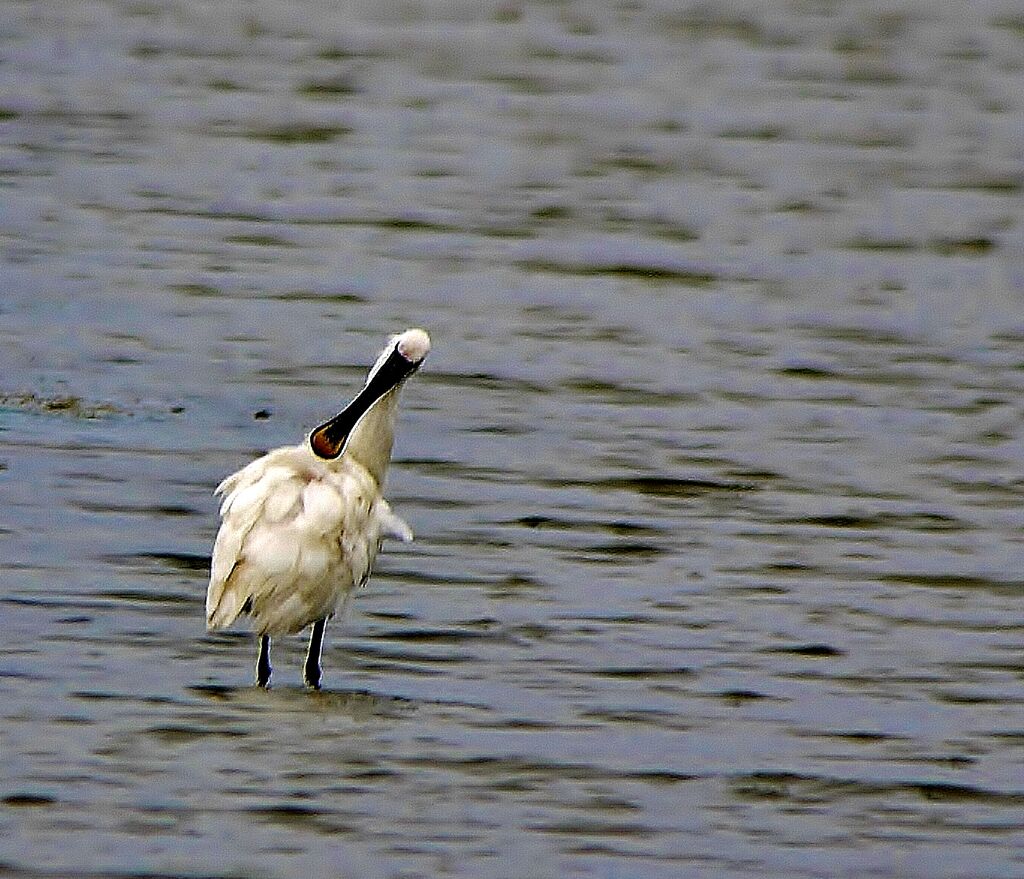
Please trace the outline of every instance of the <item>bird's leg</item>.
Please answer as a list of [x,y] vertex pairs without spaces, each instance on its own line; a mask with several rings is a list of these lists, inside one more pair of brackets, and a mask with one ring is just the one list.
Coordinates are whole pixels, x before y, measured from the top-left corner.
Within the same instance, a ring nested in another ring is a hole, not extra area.
[[256,670],[256,683],[259,687],[268,688],[272,672],[272,668],[270,662],[270,636],[265,634],[259,637],[259,646]]
[[307,686],[315,690],[320,690],[322,673],[321,660],[323,641],[327,618],[323,618],[313,623],[310,638],[308,650],[304,665],[304,681]]

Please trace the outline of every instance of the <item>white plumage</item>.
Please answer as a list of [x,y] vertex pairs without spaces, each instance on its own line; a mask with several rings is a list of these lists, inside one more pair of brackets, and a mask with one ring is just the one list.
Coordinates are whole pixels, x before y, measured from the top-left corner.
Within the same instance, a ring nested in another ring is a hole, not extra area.
[[325,622],[369,576],[383,537],[412,540],[411,528],[394,513],[381,493],[391,452],[398,393],[403,381],[419,367],[429,350],[429,338],[423,330],[409,330],[391,339],[370,371],[365,387],[342,413],[319,427],[300,445],[273,450],[225,479],[215,491],[223,500],[220,510],[222,523],[214,545],[206,607],[208,629],[227,628],[240,614],[248,613],[261,639],[256,682],[266,686],[270,680],[269,637],[294,633],[314,623],[305,669],[306,684],[319,688],[322,632]]

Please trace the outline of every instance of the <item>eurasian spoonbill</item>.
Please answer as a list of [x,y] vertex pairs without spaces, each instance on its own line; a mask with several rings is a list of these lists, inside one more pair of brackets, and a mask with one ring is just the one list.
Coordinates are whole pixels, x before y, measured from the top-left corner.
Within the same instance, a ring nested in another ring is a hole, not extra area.
[[429,335],[421,329],[410,329],[391,338],[369,372],[364,387],[339,414],[314,429],[302,444],[275,449],[227,477],[215,490],[224,499],[219,512],[222,520],[213,551],[206,607],[208,630],[225,629],[241,614],[249,614],[259,639],[256,684],[267,688],[271,677],[270,637],[294,633],[313,624],[304,667],[304,682],[311,688],[320,689],[322,644],[327,620],[369,576],[383,537],[412,540],[410,527],[393,513],[382,492],[391,454],[399,391],[405,380],[419,368],[430,349]]

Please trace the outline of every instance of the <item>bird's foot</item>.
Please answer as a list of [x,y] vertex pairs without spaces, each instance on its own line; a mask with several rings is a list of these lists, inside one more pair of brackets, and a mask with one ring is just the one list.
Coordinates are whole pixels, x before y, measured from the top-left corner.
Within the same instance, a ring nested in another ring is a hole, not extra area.
[[319,666],[313,668],[305,667],[303,677],[305,686],[310,689],[317,691],[321,690],[322,671]]

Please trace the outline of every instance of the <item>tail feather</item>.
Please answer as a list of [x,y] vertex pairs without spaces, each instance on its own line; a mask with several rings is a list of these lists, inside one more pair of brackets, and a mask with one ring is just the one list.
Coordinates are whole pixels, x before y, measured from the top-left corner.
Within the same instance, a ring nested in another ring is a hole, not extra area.
[[[241,594],[239,590],[228,588],[221,588],[216,596],[212,591],[208,594],[207,608],[207,631],[219,630],[230,626],[244,609],[248,597]],[[230,583],[226,582],[223,586],[227,587]],[[231,579],[230,574],[227,581]]]

